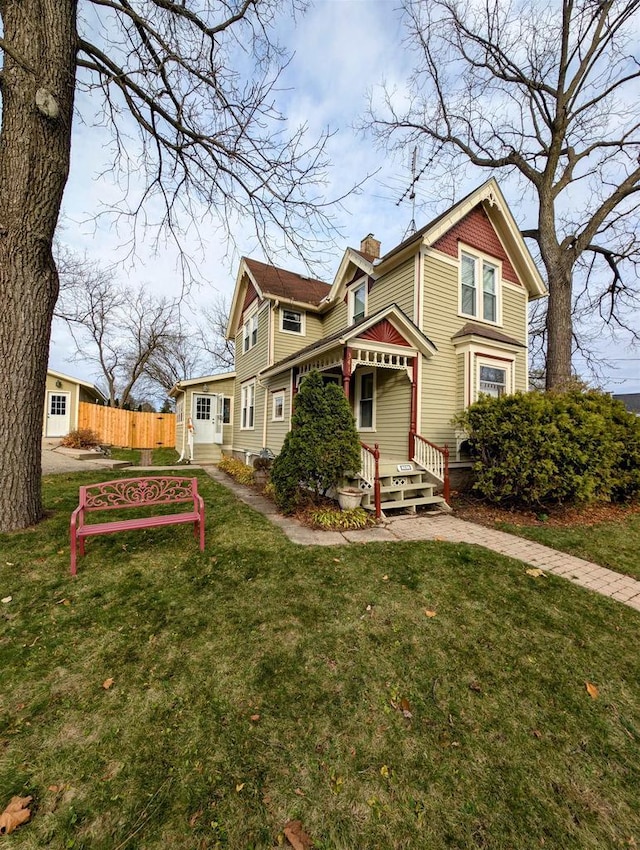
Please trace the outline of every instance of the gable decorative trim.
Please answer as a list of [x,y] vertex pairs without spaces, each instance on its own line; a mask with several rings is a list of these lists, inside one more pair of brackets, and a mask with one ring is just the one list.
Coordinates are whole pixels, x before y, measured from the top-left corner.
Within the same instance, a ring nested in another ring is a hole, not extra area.
[[387,318],[383,320],[367,330],[366,332],[360,335],[360,339],[365,339],[385,344],[393,344],[407,347],[411,347],[410,344],[391,323]]

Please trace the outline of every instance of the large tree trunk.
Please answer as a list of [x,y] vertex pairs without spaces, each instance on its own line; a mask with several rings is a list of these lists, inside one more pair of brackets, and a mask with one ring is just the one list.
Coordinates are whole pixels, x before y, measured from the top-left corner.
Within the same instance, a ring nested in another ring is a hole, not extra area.
[[41,519],[41,442],[45,385],[52,315],[58,292],[58,279],[51,248],[69,168],[71,128],[75,84],[76,0],[5,0],[0,6],[5,44],[2,84],[2,124],[0,143],[0,363],[0,531],[9,531],[29,526]]
[[546,390],[558,389],[568,385],[572,378],[572,276],[560,266],[548,270],[548,282],[549,294],[546,319],[547,352],[546,361]]

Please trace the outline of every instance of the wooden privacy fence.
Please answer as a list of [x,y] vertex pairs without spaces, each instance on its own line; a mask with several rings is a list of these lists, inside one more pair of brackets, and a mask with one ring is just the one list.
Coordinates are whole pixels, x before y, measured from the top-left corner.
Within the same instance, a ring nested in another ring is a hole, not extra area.
[[105,444],[129,448],[151,449],[161,447],[175,447],[175,413],[146,413],[113,408],[80,401],[79,407],[78,427],[92,429],[99,437],[101,442]]

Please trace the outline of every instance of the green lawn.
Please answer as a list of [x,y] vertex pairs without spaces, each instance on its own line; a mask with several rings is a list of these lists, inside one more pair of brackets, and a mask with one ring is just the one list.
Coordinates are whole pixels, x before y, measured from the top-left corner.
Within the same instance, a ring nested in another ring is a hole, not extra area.
[[[2,840],[2,848],[266,850],[282,845],[285,823],[300,818],[318,850],[418,850],[622,848],[640,844],[640,663],[637,612],[553,577],[527,576],[524,565],[469,546],[435,542],[300,548],[205,475],[199,476],[207,507],[207,549],[200,554],[188,527],[157,529],[90,540],[76,580],[69,578],[67,524],[84,474],[44,479],[50,518],[35,530],[0,537],[0,598],[13,597],[0,605],[0,810],[13,794],[34,795],[33,820]],[[598,686],[597,700],[588,695],[585,682]]]
[[640,579],[640,513],[633,513],[617,522],[606,522],[589,525],[576,525],[569,527],[516,525],[509,523],[500,523],[496,526],[501,529],[569,553],[617,571]]
[[[178,452],[174,448],[168,447],[152,449],[152,466],[168,466],[177,464],[179,456]],[[111,449],[111,458],[115,460],[127,461],[134,465],[140,465],[141,459],[141,450],[137,449],[114,448]]]

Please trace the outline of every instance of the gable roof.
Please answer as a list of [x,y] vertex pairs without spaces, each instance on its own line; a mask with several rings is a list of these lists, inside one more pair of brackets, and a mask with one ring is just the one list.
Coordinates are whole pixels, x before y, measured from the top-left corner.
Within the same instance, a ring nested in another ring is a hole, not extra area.
[[169,392],[169,397],[177,397],[179,392],[186,392],[187,388],[203,384],[215,383],[227,379],[233,379],[236,375],[235,370],[222,373],[218,373],[189,379],[184,379],[176,382]]
[[514,267],[532,297],[536,298],[547,294],[547,290],[543,280],[507,204],[495,178],[491,178],[485,182],[384,255],[375,265],[377,274],[386,271],[401,259],[414,253],[421,247],[432,248],[438,240],[476,207],[482,205]]
[[107,398],[104,394],[98,387],[91,383],[83,380],[51,369],[47,369],[47,374],[55,378],[77,384],[98,395],[102,400],[106,402]]
[[612,394],[613,398],[624,403],[625,406],[628,411],[640,415],[640,393],[621,393],[617,394]]
[[318,354],[328,350],[338,344],[346,345],[352,340],[363,337],[366,332],[387,318],[397,326],[398,331],[406,338],[411,345],[430,357],[437,351],[437,347],[411,320],[397,304],[394,303],[363,319],[305,347],[261,372],[265,376],[270,376],[304,362],[311,354]]
[[245,308],[245,296],[250,282],[259,299],[283,300],[288,303],[298,305],[303,308],[315,310],[331,290],[330,285],[322,281],[315,279],[249,258],[243,257],[240,262],[227,330],[227,338],[231,338],[238,326],[241,315]]

